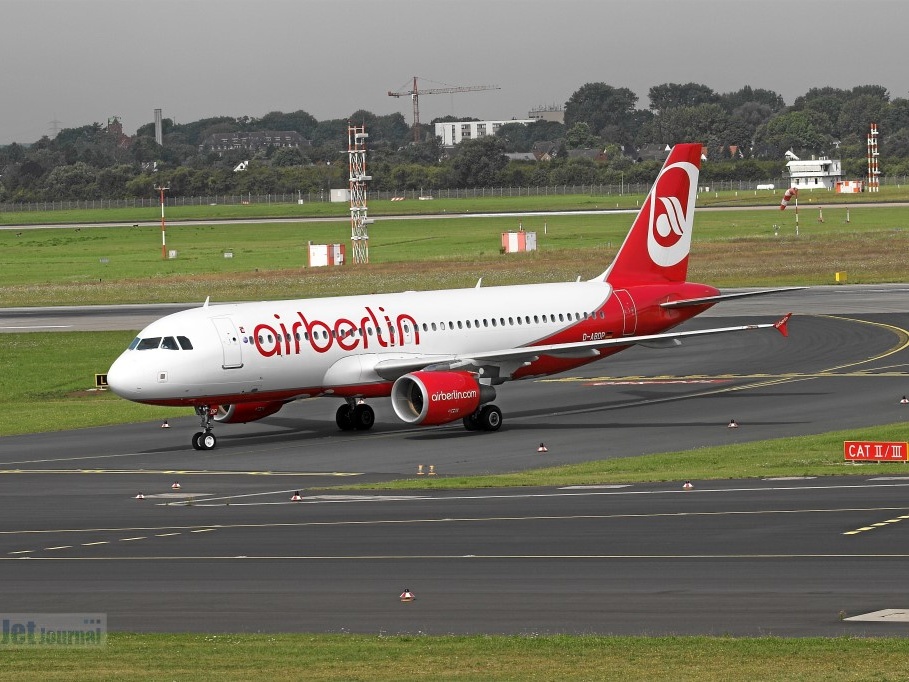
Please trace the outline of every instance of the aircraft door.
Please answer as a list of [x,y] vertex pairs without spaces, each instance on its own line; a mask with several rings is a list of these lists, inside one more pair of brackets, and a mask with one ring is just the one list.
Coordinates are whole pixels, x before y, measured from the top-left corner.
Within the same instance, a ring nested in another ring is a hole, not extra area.
[[221,342],[223,353],[223,359],[222,368],[227,369],[239,368],[243,367],[242,356],[242,346],[233,321],[228,317],[219,317],[217,318],[212,318],[212,322],[216,328]]
[[623,310],[623,336],[631,336],[635,334],[636,330],[637,315],[635,303],[627,290],[622,290],[616,289],[614,292]]

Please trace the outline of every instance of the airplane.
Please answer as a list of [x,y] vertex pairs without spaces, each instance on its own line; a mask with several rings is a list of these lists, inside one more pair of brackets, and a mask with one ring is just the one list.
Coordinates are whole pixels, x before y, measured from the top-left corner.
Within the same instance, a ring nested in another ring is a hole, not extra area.
[[612,263],[601,275],[586,281],[486,287],[425,291],[211,305],[207,298],[203,306],[171,314],[149,324],[114,362],[107,374],[108,387],[121,397],[145,404],[194,407],[202,428],[192,436],[192,446],[199,451],[216,447],[213,423],[245,423],[271,416],[292,400],[329,396],[342,400],[336,414],[337,427],[345,431],[371,429],[376,415],[366,400],[389,397],[396,416],[409,425],[441,425],[461,420],[470,431],[497,431],[503,423],[502,410],[493,403],[499,384],[562,373],[637,345],[662,347],[680,345],[682,338],[774,328],[786,337],[790,314],[773,323],[677,332],[670,330],[724,300],[791,290],[798,287],[722,294],[712,286],[686,281],[702,145],[685,143],[674,146]]

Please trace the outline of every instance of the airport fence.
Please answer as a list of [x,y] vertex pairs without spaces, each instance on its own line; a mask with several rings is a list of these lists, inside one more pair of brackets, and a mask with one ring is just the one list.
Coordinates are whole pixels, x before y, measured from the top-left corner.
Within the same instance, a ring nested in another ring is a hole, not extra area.
[[[473,199],[491,197],[554,196],[574,195],[612,197],[625,195],[644,194],[649,191],[652,183],[621,183],[613,184],[505,187],[414,189],[367,191],[367,202],[396,199],[411,200],[448,199]],[[264,194],[237,194],[188,197],[184,196],[165,197],[165,206],[242,205],[251,204],[304,204],[330,201],[329,191]],[[22,203],[0,203],[0,212],[25,212],[67,210],[160,207],[160,197],[147,198],[103,199]],[[699,191],[720,192],[734,191],[743,192],[748,191],[757,192],[757,185],[774,185],[777,191],[787,186],[785,179],[758,181],[751,180],[717,181],[703,184]],[[909,181],[908,176],[888,176],[880,179],[881,186],[903,186]]]

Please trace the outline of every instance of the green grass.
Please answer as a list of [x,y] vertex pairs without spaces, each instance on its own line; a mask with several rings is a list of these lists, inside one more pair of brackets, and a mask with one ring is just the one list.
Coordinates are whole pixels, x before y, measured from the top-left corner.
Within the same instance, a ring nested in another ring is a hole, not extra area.
[[124,400],[107,391],[94,391],[95,373],[106,373],[111,363],[126,347],[135,335],[131,332],[49,333],[0,334],[3,350],[0,354],[0,411],[3,415],[2,435],[45,432],[157,419],[189,414],[185,409],[146,406]]
[[424,476],[386,482],[347,486],[343,488],[406,490],[413,489],[440,489],[583,485],[641,482],[755,478],[781,476],[867,475],[871,470],[876,475],[909,474],[909,463],[852,464],[844,461],[843,442],[847,440],[868,440],[909,442],[909,425],[900,422],[895,424],[868,427],[810,435],[694,449],[676,452],[598,460],[596,451],[590,453],[591,460],[578,464],[533,469],[507,474],[472,476],[445,476],[443,470],[434,478]]
[[[306,269],[307,243],[348,243],[350,230],[348,222],[195,226],[172,226],[168,231],[168,248],[179,252],[175,260],[162,260],[159,227],[121,227],[0,230],[0,306],[55,305],[202,301],[209,295],[216,301],[307,297],[401,290],[469,287],[482,277],[486,286],[595,277],[607,267],[630,226],[630,215],[588,215],[515,218],[495,217],[452,219],[379,220],[370,228],[369,265]],[[689,278],[721,286],[765,286],[833,283],[834,272],[846,271],[850,282],[871,283],[909,279],[909,208],[851,208],[847,224],[845,208],[827,206],[820,224],[817,210],[801,209],[799,235],[795,234],[795,212],[740,210],[698,213]],[[500,233],[519,227],[537,232],[539,251],[529,254],[500,255]]]
[[[0,680],[40,679],[45,680],[277,680],[282,679],[392,681],[418,680],[501,681],[548,680],[621,680],[625,681],[692,680],[699,682],[750,680],[796,682],[826,680],[887,682],[909,678],[909,638],[808,638],[804,639],[705,637],[493,636],[397,636],[281,634],[181,635],[110,634],[107,647],[97,650],[12,650],[4,652]],[[420,608],[418,603],[401,608]]]
[[[468,198],[446,198],[445,190],[436,193],[433,201],[408,200],[404,201],[372,200],[368,202],[370,214],[375,216],[408,215],[430,213],[484,213],[530,211],[549,211],[630,208],[639,207],[645,194],[602,194],[596,191],[580,195],[546,195],[546,189],[524,188],[521,196],[502,196],[503,191],[479,190],[481,196]],[[263,219],[281,217],[349,217],[348,204],[306,200],[305,204],[279,203],[180,205],[181,199],[176,197],[177,205],[168,205],[164,212],[168,221],[194,220]],[[19,225],[77,223],[106,223],[131,225],[136,222],[160,221],[160,204],[153,200],[147,206],[131,208],[105,208],[99,199],[96,208],[0,212],[0,225]],[[798,198],[801,206],[860,203],[909,201],[909,186],[882,186],[880,193],[840,194],[825,190],[803,190]],[[697,195],[698,206],[775,206],[779,204],[784,190],[751,190],[704,191]]]

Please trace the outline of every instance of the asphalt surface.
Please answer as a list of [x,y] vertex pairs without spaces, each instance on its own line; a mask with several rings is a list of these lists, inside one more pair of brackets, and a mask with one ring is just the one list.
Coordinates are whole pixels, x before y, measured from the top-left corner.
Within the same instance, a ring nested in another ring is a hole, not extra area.
[[[771,331],[702,338],[671,351],[637,348],[565,376],[506,385],[498,393],[506,422],[499,433],[469,433],[456,426],[412,430],[397,423],[385,401],[374,401],[378,421],[372,433],[340,433],[332,424],[336,400],[307,400],[253,425],[218,425],[219,445],[213,452],[195,452],[188,443],[197,421],[191,417],[171,420],[168,430],[156,422],[70,432],[0,438],[0,599],[6,612],[106,612],[110,629],[144,631],[305,631],[387,633],[568,633],[782,635],[905,635],[909,623],[845,621],[842,617],[909,606],[906,587],[909,474],[890,481],[868,466],[866,475],[803,480],[695,481],[615,488],[496,490],[393,494],[326,491],[316,487],[415,475],[418,463],[445,475],[502,471],[895,422],[909,411],[898,399],[908,392],[906,286],[815,289],[726,305],[696,324],[714,326],[771,320],[793,309],[788,340]],[[397,599],[406,587],[418,597],[410,604]]]

